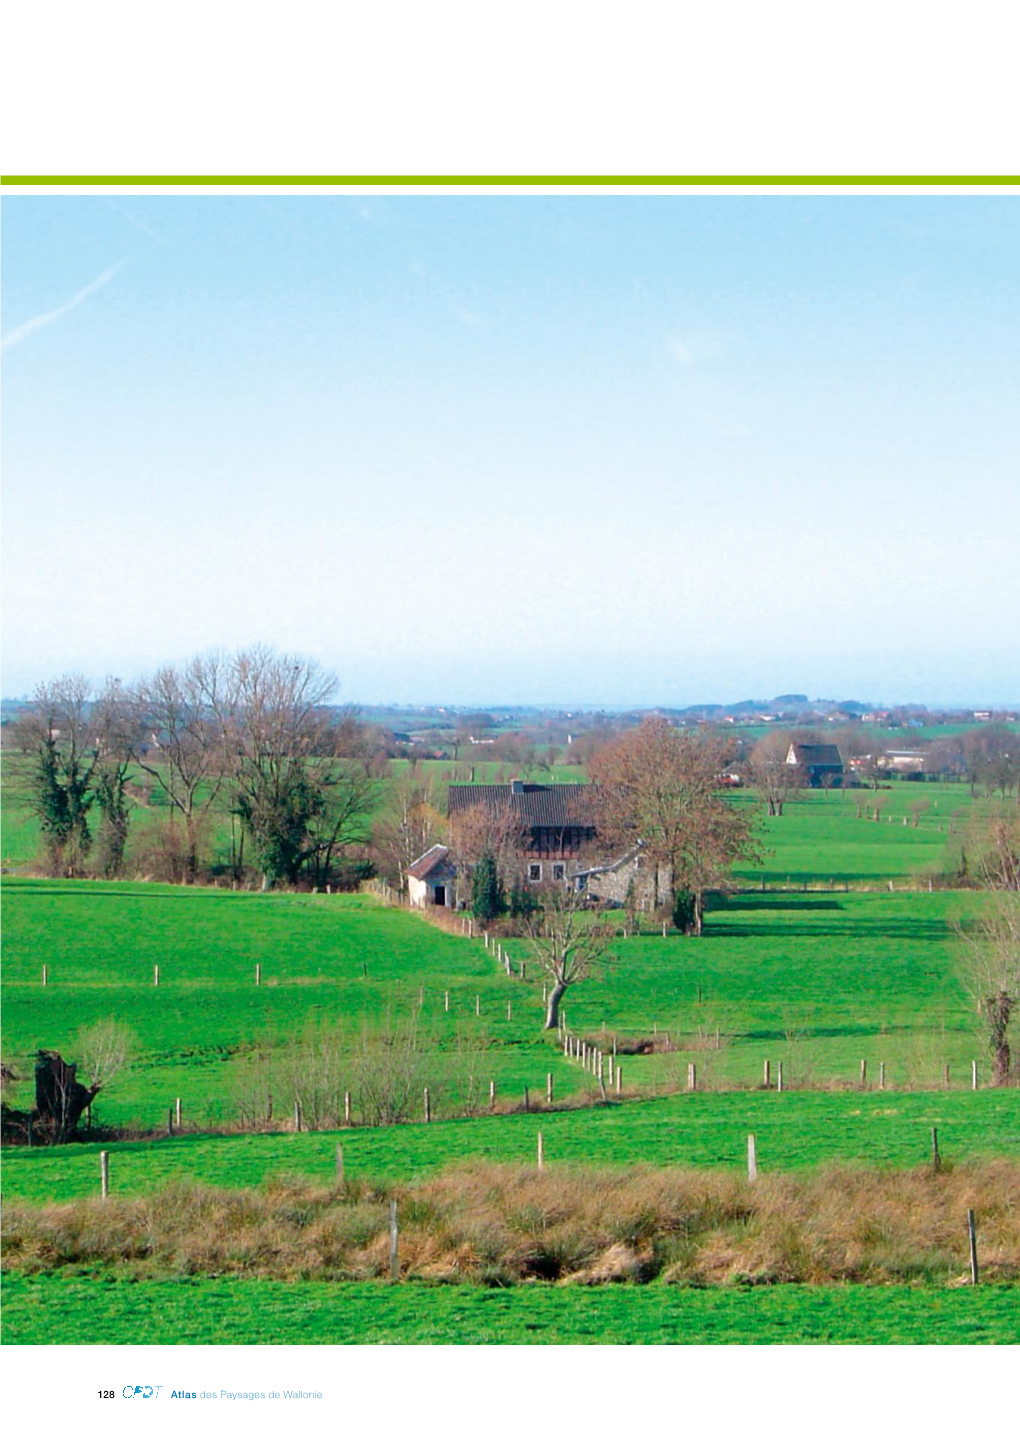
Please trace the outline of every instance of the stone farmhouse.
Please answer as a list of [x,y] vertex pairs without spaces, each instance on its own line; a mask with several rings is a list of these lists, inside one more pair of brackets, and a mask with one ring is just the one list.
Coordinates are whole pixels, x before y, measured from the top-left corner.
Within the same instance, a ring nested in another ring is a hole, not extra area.
[[531,885],[565,882],[571,862],[576,862],[582,849],[593,841],[596,836],[590,786],[578,784],[540,784],[513,780],[505,784],[481,785],[452,785],[449,790],[449,813],[451,821],[480,806],[494,818],[509,816],[519,828],[524,839],[521,855],[523,877]]
[[[584,891],[593,899],[612,905],[624,905],[630,898],[639,908],[648,909],[666,901],[669,877],[650,864],[639,843],[615,860],[593,865],[590,858],[597,835],[590,786],[578,784],[537,784],[514,780],[509,783],[488,785],[462,784],[449,787],[449,814],[452,820],[481,806],[494,819],[512,817],[524,841],[518,854],[522,878],[530,887],[569,886]],[[455,907],[466,898],[458,898],[456,866],[447,846],[434,845],[408,868],[408,888],[410,904]]]

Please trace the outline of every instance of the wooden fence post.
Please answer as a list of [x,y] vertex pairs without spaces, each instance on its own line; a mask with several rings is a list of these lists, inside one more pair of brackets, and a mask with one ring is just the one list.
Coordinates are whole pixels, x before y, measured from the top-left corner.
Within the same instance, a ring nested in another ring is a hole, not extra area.
[[944,1088],[948,1089],[950,1085],[950,1069],[948,1064],[944,1064],[943,1069],[943,1084]]
[[42,986],[45,987],[48,981],[48,968],[45,963],[42,967]]
[[344,1167],[343,1148],[341,1142],[336,1145],[336,1156],[335,1160],[336,1172],[336,1183],[338,1187],[344,1187]]
[[154,986],[158,987],[159,983],[159,965],[155,963],[154,968]]
[[424,1119],[426,1123],[431,1123],[431,1110],[430,1091],[428,1085],[424,1089]]
[[614,1081],[614,1076],[615,1066],[613,1057],[611,1054],[607,1057],[608,1075],[608,1082],[611,1087]]
[[756,1139],[754,1134],[749,1134],[747,1141],[747,1158],[748,1180],[752,1182],[757,1179]]
[[972,1285],[977,1285],[979,1280],[975,1216],[974,1209],[969,1209],[967,1215],[969,1242],[971,1281]]
[[344,1094],[344,1124],[349,1127],[351,1123],[351,1094],[348,1089]]
[[971,1064],[972,1080],[972,1090],[978,1090],[978,1068],[977,1061],[973,1060]]
[[175,1123],[178,1129],[181,1127],[182,1111],[181,1098],[178,1096],[175,1100]]
[[860,1062],[859,1074],[860,1084],[862,1088],[866,1086],[866,1059],[862,1058]]
[[510,1022],[512,1014],[511,1007],[511,1002],[508,998],[507,1003],[507,1021]]
[[391,1200],[389,1214],[389,1262],[390,1282],[399,1282],[399,1239],[396,1200]]
[[617,1064],[615,1074],[615,1090],[618,1095],[621,1093],[622,1083],[622,1069]]
[[938,1135],[936,1126],[931,1128],[932,1160],[933,1168],[937,1173],[941,1167],[941,1158],[938,1145]]
[[444,994],[444,1011],[448,1013],[449,1011],[449,991],[447,990]]
[[302,1111],[301,1104],[299,1099],[295,1099],[294,1108],[294,1123],[296,1132],[302,1131]]
[[777,1065],[777,1091],[782,1092],[784,1088],[784,1063],[780,1060]]
[[547,1104],[552,1104],[553,1098],[553,1076],[551,1072],[547,1074],[547,1083],[546,1094]]
[[544,1165],[544,1143],[543,1134],[540,1130],[537,1135],[537,1169],[542,1172]]
[[696,1064],[690,1061],[687,1068],[687,1086],[689,1091],[695,1091],[697,1078],[696,1075]]
[[770,1088],[771,1082],[771,1076],[770,1061],[766,1059],[763,1065],[763,1084],[766,1089]]
[[494,1080],[490,1080],[489,1092],[490,1108],[494,1110],[496,1097],[496,1085]]
[[884,1061],[880,1063],[879,1076],[879,1086],[880,1090],[885,1090],[886,1074],[886,1065]]
[[475,1010],[476,1012],[476,1016],[480,1016],[480,995],[476,995],[476,1006]]
[[261,984],[261,963],[257,962],[255,966],[255,985],[258,986]]
[[106,1150],[100,1152],[100,1166],[101,1198],[106,1199],[109,1194],[109,1154]]

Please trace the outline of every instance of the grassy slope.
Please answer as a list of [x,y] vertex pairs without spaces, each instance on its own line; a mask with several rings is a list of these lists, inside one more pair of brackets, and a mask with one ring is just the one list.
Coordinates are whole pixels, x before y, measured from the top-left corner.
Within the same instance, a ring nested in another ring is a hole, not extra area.
[[106,1277],[42,1277],[4,1279],[4,1342],[28,1344],[52,1342],[53,1313],[59,1310],[61,1338],[91,1343],[388,1343],[411,1344],[476,1343],[1015,1343],[1020,1341],[1020,1288],[784,1287],[695,1291],[668,1286],[577,1288],[538,1284],[510,1290],[369,1283],[291,1283],[191,1278],[167,1282],[118,1282]]
[[[590,1087],[590,1078],[542,1033],[540,984],[506,979],[480,942],[448,934],[366,897],[261,895],[123,883],[59,883],[8,879],[5,883],[4,1052],[25,1078],[19,1097],[28,1101],[33,1051],[42,1045],[72,1052],[77,1029],[113,1013],[136,1034],[141,1052],[131,1073],[117,1081],[101,1107],[107,1122],[159,1125],[177,1095],[189,1120],[203,1125],[233,1118],[230,1062],[267,1038],[293,1036],[318,1023],[345,1028],[354,1044],[363,1026],[415,1016],[428,1044],[442,1055],[449,1086],[463,1089],[470,1071],[484,1087],[493,1078],[502,1096],[542,1090],[551,1071],[558,1097]],[[982,1055],[971,1006],[957,976],[952,915],[978,904],[973,897],[933,894],[838,894],[741,895],[711,915],[707,934],[699,940],[654,934],[620,940],[606,973],[570,991],[566,1009],[572,1030],[598,1035],[669,1032],[678,1052],[623,1060],[627,1086],[674,1085],[695,1059],[703,1086],[754,1086],[765,1058],[785,1064],[787,1086],[856,1078],[860,1057],[868,1058],[873,1082],[883,1060],[891,1087],[932,1086],[948,1061],[954,1085],[968,1083],[970,1058]],[[254,986],[254,962],[261,961],[263,985]],[[42,962],[48,965],[49,984],[40,985]]]
[[[931,1127],[938,1127],[940,1149],[947,1164],[966,1157],[1020,1154],[1020,1096],[1015,1090],[914,1094],[753,1092],[669,1096],[580,1111],[504,1116],[329,1132],[223,1136],[183,1135],[171,1139],[110,1145],[111,1188],[120,1194],[146,1191],[171,1180],[196,1179],[211,1185],[237,1187],[258,1185],[273,1175],[296,1175],[323,1183],[334,1177],[336,1141],[343,1142],[346,1174],[351,1177],[407,1179],[475,1158],[528,1163],[535,1158],[537,1132],[543,1131],[547,1163],[744,1166],[748,1132],[755,1132],[760,1170],[807,1167],[835,1160],[885,1166],[918,1166],[930,1159]],[[100,1145],[84,1144],[60,1148],[10,1149],[5,1156],[4,1195],[29,1201],[64,1200],[98,1191]]]

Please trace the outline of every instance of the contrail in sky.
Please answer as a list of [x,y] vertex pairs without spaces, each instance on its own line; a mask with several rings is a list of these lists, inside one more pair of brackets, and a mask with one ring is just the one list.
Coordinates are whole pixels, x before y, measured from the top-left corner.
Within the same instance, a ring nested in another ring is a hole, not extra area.
[[19,344],[34,332],[49,325],[73,310],[91,295],[105,286],[110,281],[126,262],[122,260],[102,273],[61,306],[32,318],[17,327],[0,341],[0,348],[5,350]]

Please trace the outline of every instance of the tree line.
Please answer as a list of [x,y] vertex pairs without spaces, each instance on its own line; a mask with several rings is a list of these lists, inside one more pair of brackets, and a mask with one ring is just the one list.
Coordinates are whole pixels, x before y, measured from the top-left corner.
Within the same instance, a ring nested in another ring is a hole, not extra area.
[[329,705],[339,683],[317,663],[259,646],[232,654],[196,656],[181,666],[165,665],[131,686],[110,679],[96,696],[84,676],[71,674],[39,687],[13,727],[15,743],[25,758],[28,802],[39,823],[47,868],[53,876],[123,875],[130,825],[137,812],[160,806],[164,822],[157,832],[154,870],[167,879],[192,883],[199,877],[215,817],[229,817],[231,838],[224,866],[238,882],[256,871],[264,888],[305,879],[325,885],[349,845],[367,839],[378,780],[373,771],[367,735],[354,716]]

